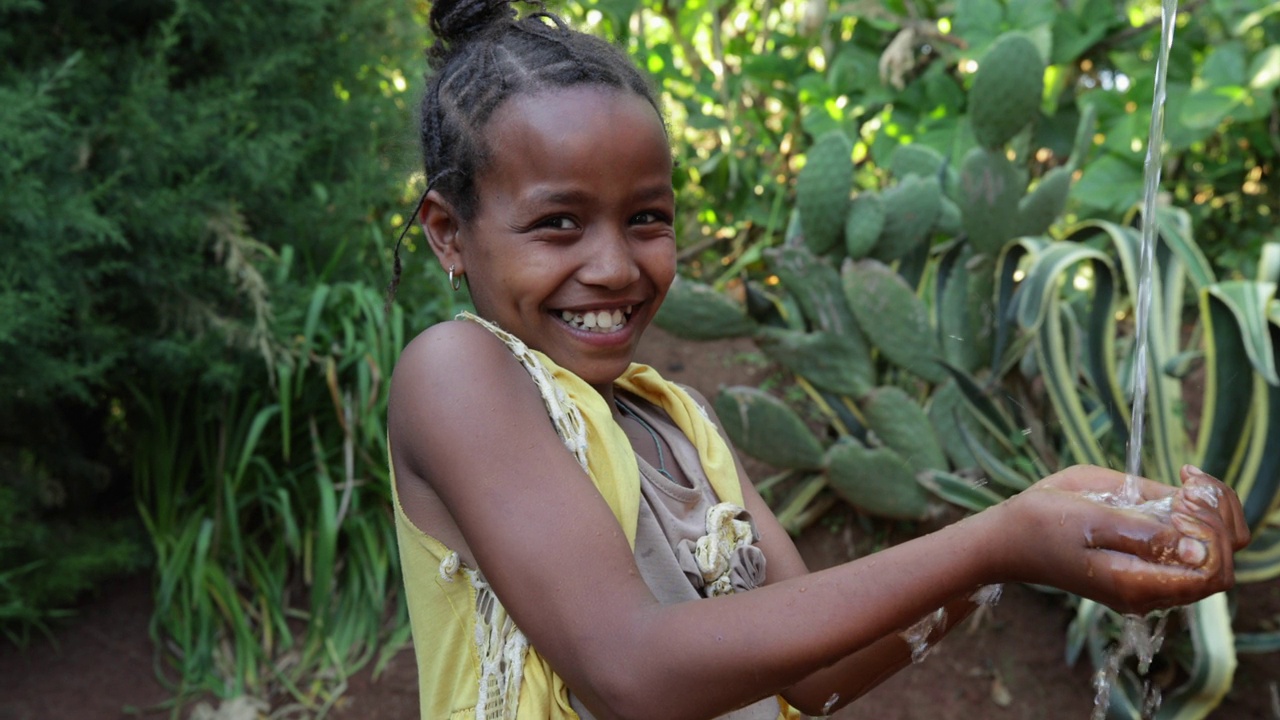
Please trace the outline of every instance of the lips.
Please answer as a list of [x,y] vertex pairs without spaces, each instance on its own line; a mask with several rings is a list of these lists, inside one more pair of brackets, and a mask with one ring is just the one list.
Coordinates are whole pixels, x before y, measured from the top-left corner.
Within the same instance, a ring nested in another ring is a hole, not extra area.
[[629,305],[619,308],[606,308],[587,310],[563,310],[558,313],[560,318],[567,324],[576,329],[589,332],[606,333],[616,331],[624,327],[632,313],[633,305]]

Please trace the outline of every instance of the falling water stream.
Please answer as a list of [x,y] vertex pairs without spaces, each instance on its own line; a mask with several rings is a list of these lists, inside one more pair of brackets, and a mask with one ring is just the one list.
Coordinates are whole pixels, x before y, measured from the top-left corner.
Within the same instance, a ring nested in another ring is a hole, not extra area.
[[[1126,479],[1121,496],[1110,501],[1128,507],[1137,507],[1156,512],[1168,512],[1165,507],[1144,508],[1139,485],[1148,375],[1148,328],[1153,289],[1152,281],[1156,224],[1156,204],[1161,172],[1167,65],[1176,22],[1177,0],[1161,0],[1161,34],[1155,69],[1155,83],[1144,171],[1144,197],[1142,211],[1142,236],[1136,296],[1131,431],[1127,450]],[[1111,649],[1104,667],[1099,670],[1095,682],[1097,692],[1092,720],[1103,720],[1106,716],[1111,690],[1117,678],[1120,666],[1126,657],[1137,655],[1139,663],[1139,674],[1144,676],[1163,639],[1164,616],[1157,623],[1153,631],[1142,617],[1130,615],[1125,617],[1120,643]],[[1143,719],[1153,716],[1160,703],[1159,691],[1149,684],[1141,710]]]

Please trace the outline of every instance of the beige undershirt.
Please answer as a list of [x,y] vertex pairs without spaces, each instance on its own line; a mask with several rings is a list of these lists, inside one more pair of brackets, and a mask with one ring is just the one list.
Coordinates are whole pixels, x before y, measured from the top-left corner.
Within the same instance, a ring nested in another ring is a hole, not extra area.
[[[660,411],[650,404],[620,392],[618,400],[624,403],[660,435],[671,452],[666,459],[668,467],[677,462],[692,487],[682,486],[663,476],[638,454],[641,496],[635,540],[635,559],[642,577],[657,599],[664,604],[702,599],[701,581],[692,552],[693,544],[707,532],[706,521],[707,510],[720,503],[702,469],[696,448]],[[764,555],[757,547],[738,549],[733,558],[730,573],[736,591],[745,591],[764,583]],[[746,707],[721,716],[721,720],[777,720],[779,709],[777,698],[768,697]],[[569,696],[571,706],[585,720],[595,719],[571,692]],[[744,512],[739,518],[750,520]]]

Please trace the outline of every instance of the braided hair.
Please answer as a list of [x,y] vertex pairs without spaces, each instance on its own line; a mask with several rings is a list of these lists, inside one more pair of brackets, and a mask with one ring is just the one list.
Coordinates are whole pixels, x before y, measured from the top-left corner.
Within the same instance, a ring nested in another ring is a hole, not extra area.
[[[487,121],[504,101],[516,95],[579,85],[594,85],[629,90],[648,100],[662,120],[661,104],[651,83],[620,48],[592,35],[570,29],[562,19],[546,10],[539,0],[435,0],[429,16],[430,29],[437,39],[427,52],[431,75],[420,106],[420,138],[428,191],[437,190],[465,223],[475,218],[479,206],[474,177],[483,169],[490,152],[483,135]],[[396,248],[389,297],[394,297],[401,272],[398,241]],[[524,2],[534,7],[533,12],[519,18],[514,2]]]

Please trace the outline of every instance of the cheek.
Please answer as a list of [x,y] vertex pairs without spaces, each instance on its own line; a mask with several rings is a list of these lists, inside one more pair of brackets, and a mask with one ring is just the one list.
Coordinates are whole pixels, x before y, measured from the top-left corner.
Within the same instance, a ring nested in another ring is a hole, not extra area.
[[676,274],[676,245],[674,240],[664,240],[654,243],[647,254],[645,263],[650,277],[663,295],[672,283]]

